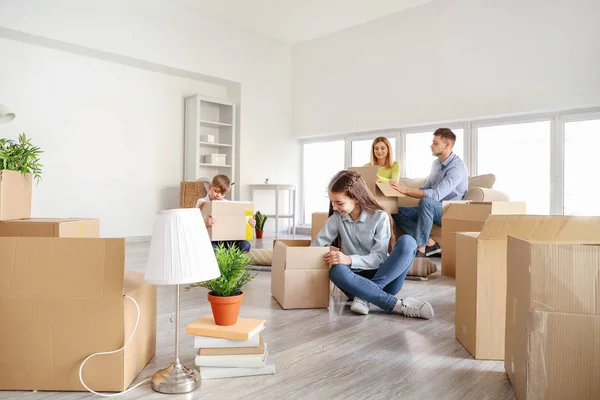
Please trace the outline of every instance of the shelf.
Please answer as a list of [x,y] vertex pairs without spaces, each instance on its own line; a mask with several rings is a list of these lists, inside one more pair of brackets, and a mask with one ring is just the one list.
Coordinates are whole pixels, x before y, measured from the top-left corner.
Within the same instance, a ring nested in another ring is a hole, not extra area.
[[227,168],[231,168],[231,165],[213,164],[203,163],[199,163],[198,166],[214,167]]
[[232,127],[232,124],[213,121],[200,120],[200,124],[203,126],[214,127]]
[[228,144],[220,143],[216,143],[204,142],[200,141],[199,143],[201,146],[212,147],[232,147],[232,145]]

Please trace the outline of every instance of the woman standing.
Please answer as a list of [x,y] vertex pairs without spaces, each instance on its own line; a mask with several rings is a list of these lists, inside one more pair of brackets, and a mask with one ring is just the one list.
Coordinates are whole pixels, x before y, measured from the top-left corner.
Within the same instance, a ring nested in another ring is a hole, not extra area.
[[365,166],[379,166],[377,176],[379,182],[387,182],[391,180],[397,181],[400,176],[400,163],[393,161],[392,149],[389,140],[384,137],[378,137],[373,140],[370,163],[365,164]]

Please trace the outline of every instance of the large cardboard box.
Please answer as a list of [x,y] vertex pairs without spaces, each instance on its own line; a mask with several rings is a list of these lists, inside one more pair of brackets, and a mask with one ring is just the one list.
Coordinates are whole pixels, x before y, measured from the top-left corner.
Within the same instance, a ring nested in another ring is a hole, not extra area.
[[197,201],[201,198],[206,197],[207,193],[207,186],[204,182],[198,181],[184,181],[180,183],[180,208],[195,208]]
[[329,213],[327,212],[316,212],[312,214],[311,231],[311,240],[314,241],[318,234],[320,230],[324,227],[326,222],[329,217]]
[[506,324],[506,349],[505,368],[519,400],[534,399],[600,399],[600,245],[564,244],[539,241],[529,241],[508,237]]
[[123,295],[131,296],[139,305],[141,311],[139,325],[132,340],[124,350],[114,354],[97,356],[88,361],[83,370],[83,378],[89,387],[97,391],[121,391],[127,388],[156,352],[156,287],[143,283],[143,274],[124,270],[125,244],[124,239],[63,238],[13,238],[1,237],[0,245],[0,390],[46,390],[83,391],[78,374],[81,363],[89,354],[119,349],[131,335],[137,316],[135,304]]
[[376,200],[382,207],[386,211],[391,214],[396,214],[398,211],[398,199],[407,197],[394,189],[387,183],[377,183],[377,172],[380,167],[374,166],[369,166],[367,167],[350,167],[349,170],[353,170],[358,172],[366,182],[367,186]]
[[489,215],[480,233],[457,233],[456,301],[455,336],[476,359],[488,359],[503,360],[505,347],[506,289],[507,285],[507,235],[533,240],[560,240],[592,242],[600,242],[600,217],[539,216],[525,215]]
[[284,309],[310,308],[328,308],[329,304],[330,285],[329,276],[329,266],[325,263],[323,256],[335,247],[310,247],[311,240],[277,240],[274,246],[272,258],[271,285],[271,292],[274,297]]
[[0,221],[25,218],[31,217],[32,191],[32,178],[31,174],[23,175],[20,172],[7,170],[0,170]]
[[96,238],[100,236],[99,231],[99,219],[77,219],[73,218],[61,219],[39,219],[25,219],[6,221],[0,222],[0,236],[5,237],[67,237]]
[[442,221],[442,241],[443,245],[442,258],[442,266],[441,273],[446,276],[454,278],[456,269],[456,232],[480,232],[486,220],[489,215],[501,215],[522,214],[526,214],[526,204],[523,202],[482,202],[478,203],[462,202],[445,202],[444,205]]
[[201,202],[201,210],[205,221],[211,213],[217,222],[211,227],[207,228],[211,241],[246,240],[246,228],[247,224],[246,214],[246,210],[254,208],[251,202],[217,201]]

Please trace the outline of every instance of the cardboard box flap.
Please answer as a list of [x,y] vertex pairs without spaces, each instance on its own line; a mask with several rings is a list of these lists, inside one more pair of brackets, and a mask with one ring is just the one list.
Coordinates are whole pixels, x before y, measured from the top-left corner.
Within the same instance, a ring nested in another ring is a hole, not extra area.
[[383,183],[377,182],[376,186],[378,190],[378,194],[380,193],[388,197],[407,197],[403,194],[402,194],[396,190],[388,183]]
[[[481,222],[485,222],[490,214],[494,214],[498,215],[507,214],[525,214],[525,202],[478,202],[458,201],[456,202],[443,202],[443,217],[449,219]],[[468,203],[468,207],[463,205]]]
[[600,316],[600,244],[580,244],[566,243],[559,241],[530,241],[509,237],[509,253],[508,276],[517,282],[509,280],[507,290],[514,293],[517,298],[530,309],[551,312]]
[[[283,261],[285,270],[298,269],[329,269],[323,258],[326,253],[330,251],[330,247],[310,247],[311,240],[284,240],[282,241],[277,241],[275,245],[278,249],[277,262]],[[273,256],[275,259],[275,248]],[[281,255],[281,254],[283,254],[283,260]]]
[[595,242],[600,240],[600,217],[551,216],[515,215],[490,215],[487,219],[481,232],[480,239],[505,239],[507,235],[525,239],[531,239],[585,241],[591,241]]

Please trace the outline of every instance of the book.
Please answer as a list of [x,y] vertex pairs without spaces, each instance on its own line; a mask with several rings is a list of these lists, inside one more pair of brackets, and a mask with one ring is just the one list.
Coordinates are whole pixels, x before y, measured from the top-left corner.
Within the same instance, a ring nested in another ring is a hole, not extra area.
[[259,346],[260,342],[260,335],[256,335],[248,340],[237,340],[218,338],[206,336],[194,336],[194,348],[202,349],[225,348],[238,348],[255,347]]
[[203,380],[216,379],[247,376],[275,374],[275,364],[267,364],[263,367],[259,368],[243,368],[221,367],[200,367],[200,379]]
[[259,368],[265,366],[266,358],[266,352],[262,354],[227,355],[197,355],[195,358],[195,365],[199,367],[236,367]]
[[260,341],[258,346],[246,347],[217,348],[200,348],[198,351],[198,355],[232,355],[255,354],[264,354],[266,349],[266,344],[263,342],[262,337],[258,336]]
[[255,336],[264,329],[266,321],[261,319],[239,318],[236,324],[228,326],[223,326],[217,325],[214,321],[213,315],[209,314],[193,322],[186,326],[186,333],[191,335],[202,336],[207,336],[227,339],[240,340],[248,340]]

